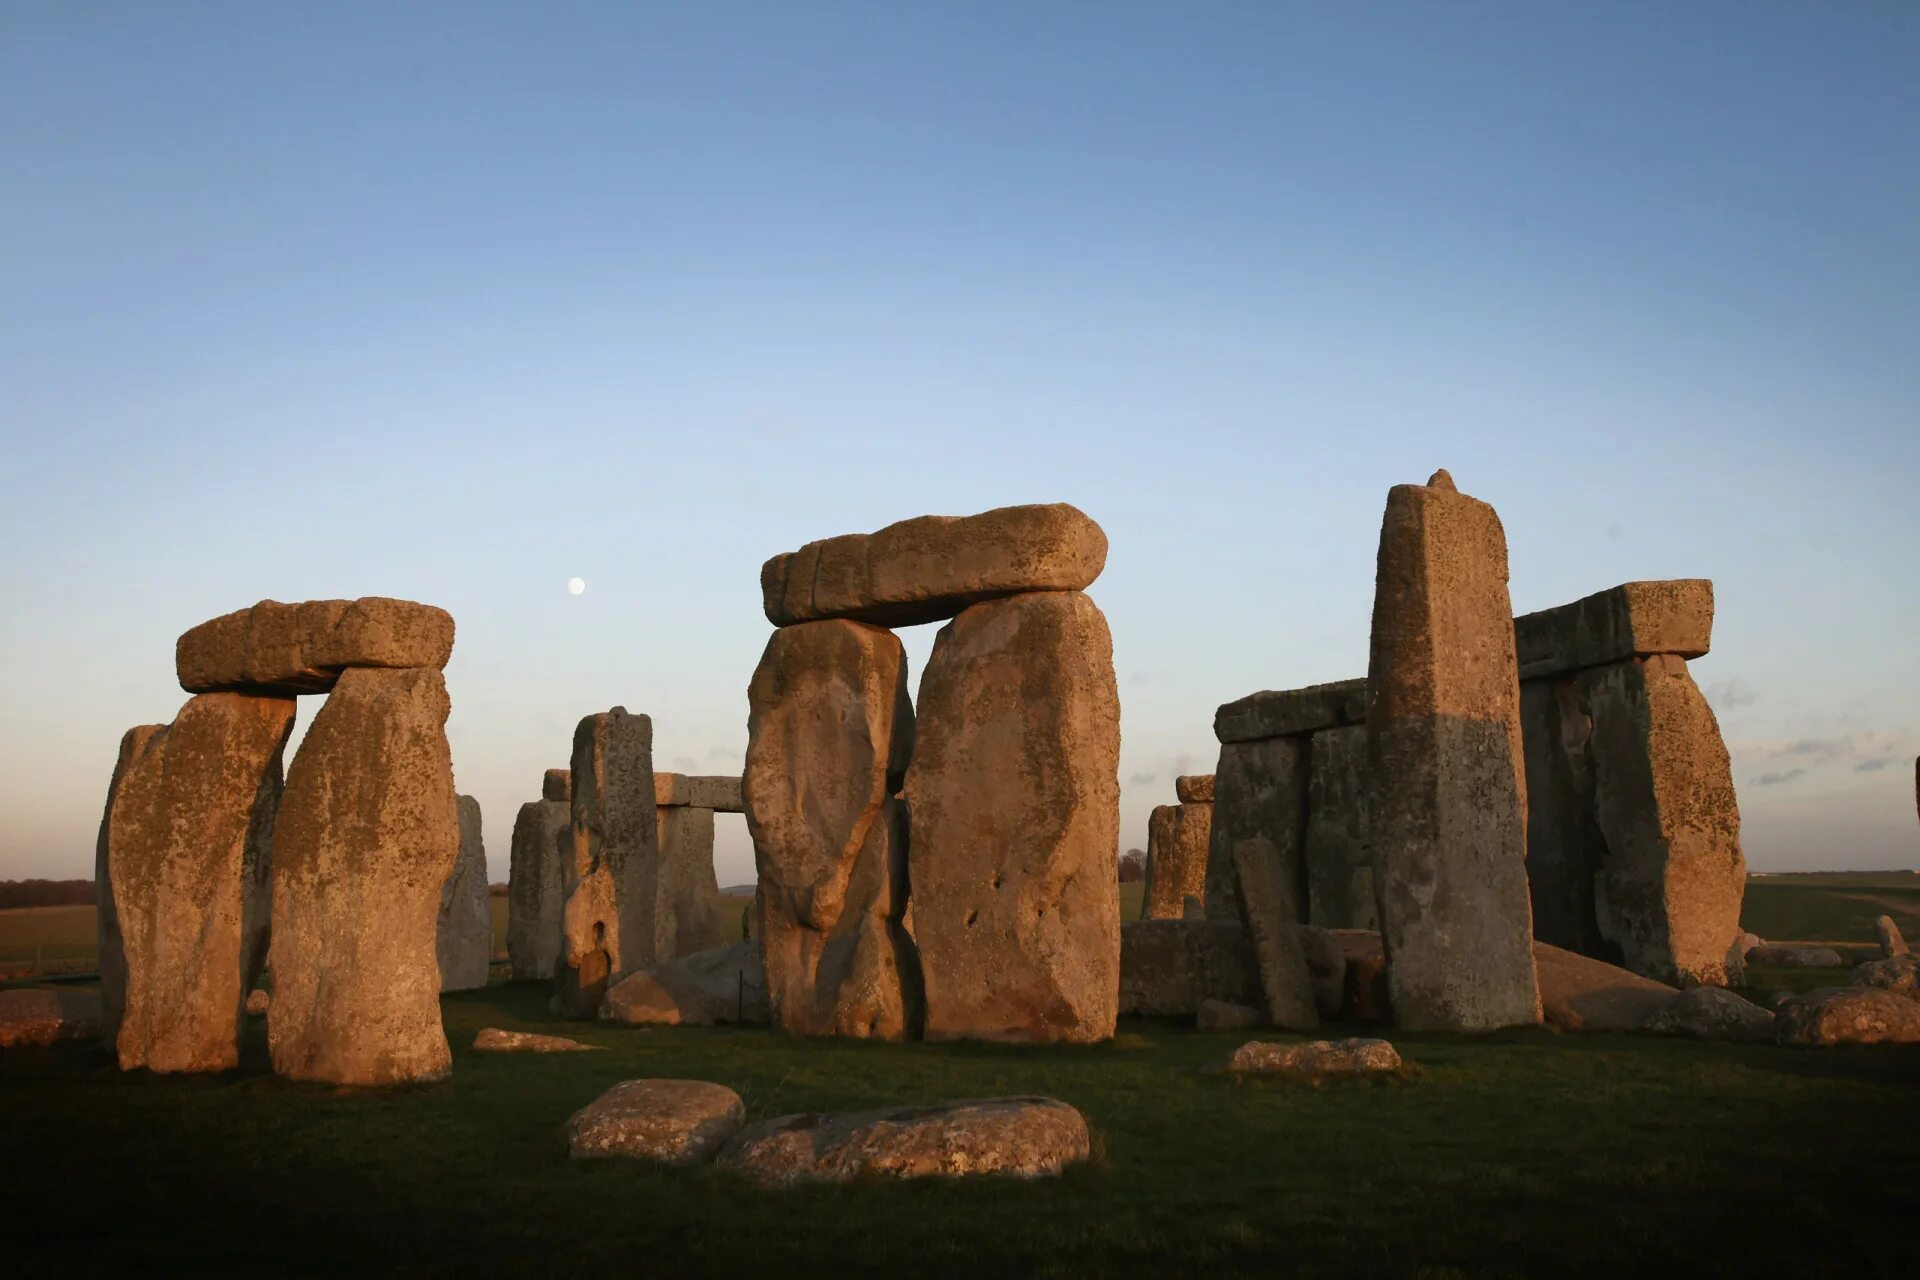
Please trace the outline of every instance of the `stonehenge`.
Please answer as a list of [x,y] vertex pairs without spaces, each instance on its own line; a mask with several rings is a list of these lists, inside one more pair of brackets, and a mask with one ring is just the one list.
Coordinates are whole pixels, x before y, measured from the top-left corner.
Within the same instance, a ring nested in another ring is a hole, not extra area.
[[575,731],[571,769],[570,834],[563,869],[562,943],[555,966],[554,1009],[568,1017],[593,1018],[613,976],[646,968],[656,960],[654,922],[658,899],[658,821],[655,815],[651,718],[618,707],[582,718]]

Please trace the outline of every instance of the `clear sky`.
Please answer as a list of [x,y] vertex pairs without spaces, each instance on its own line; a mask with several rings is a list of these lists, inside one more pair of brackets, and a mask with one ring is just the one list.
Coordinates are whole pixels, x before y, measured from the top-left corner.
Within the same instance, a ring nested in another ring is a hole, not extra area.
[[[458,619],[449,728],[459,786],[482,800],[493,878],[504,879],[513,811],[567,755],[574,722],[617,703],[653,715],[659,769],[737,771],[745,749],[746,684],[766,639],[757,568],[774,551],[917,514],[1066,499],[1105,525],[1112,553],[1091,593],[1111,619],[1123,706],[1123,845],[1138,845],[1177,773],[1212,769],[1214,706],[1249,692],[1364,674],[1378,524],[1387,488],[1443,467],[1503,515],[1521,612],[1635,578],[1711,576],[1720,599],[1714,653],[1693,664],[1730,741],[1754,868],[1920,866],[1912,765],[1920,746],[1920,357],[1920,7],[1908,3],[1244,4],[152,5],[3,2],[0,21],[0,876],[85,876],[119,733],[178,710],[172,642],[189,625],[258,600],[389,594],[442,604]],[[740,819],[722,821],[721,882],[752,879]],[[905,633],[917,680],[932,628]]]

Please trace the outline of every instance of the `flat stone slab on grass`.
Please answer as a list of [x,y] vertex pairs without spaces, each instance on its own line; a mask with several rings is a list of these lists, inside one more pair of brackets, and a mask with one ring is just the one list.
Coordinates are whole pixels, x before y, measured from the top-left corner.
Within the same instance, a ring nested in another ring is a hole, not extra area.
[[1323,1040],[1286,1044],[1253,1040],[1237,1049],[1225,1064],[1225,1071],[1236,1074],[1283,1074],[1310,1077],[1363,1074],[1398,1070],[1404,1064],[1389,1041],[1375,1038],[1354,1038],[1337,1041]]
[[1533,943],[1537,977],[1545,1022],[1561,1029],[1573,1031],[1637,1031],[1675,996],[1676,988],[1640,976],[1622,968],[1538,941]]
[[1901,954],[1864,963],[1853,969],[1852,983],[1887,990],[1906,997],[1920,999],[1920,958],[1908,953]]
[[1704,1039],[1764,1042],[1773,1040],[1775,1035],[1775,1014],[1730,991],[1715,987],[1695,987],[1680,992],[1658,1008],[1645,1022],[1645,1030],[1659,1034],[1687,1036]]
[[1265,1020],[1265,1014],[1261,1009],[1246,1005],[1209,998],[1200,1003],[1196,1016],[1196,1029],[1203,1031],[1248,1029],[1260,1026]]
[[498,1028],[485,1028],[476,1034],[472,1047],[475,1051],[492,1052],[534,1052],[539,1053],[585,1051],[603,1051],[605,1046],[586,1044],[569,1038],[542,1034],[510,1031]]
[[92,991],[37,989],[30,988],[0,991],[0,1048],[43,1046],[66,1040],[93,1038],[102,1035],[104,1013],[100,997]]
[[599,1011],[600,1020],[639,1025],[709,1025],[738,1022],[764,1026],[770,1018],[759,942],[745,941],[689,954],[623,978],[608,990]]
[[1817,968],[1844,968],[1845,960],[1836,950],[1824,947],[1799,947],[1764,944],[1751,950],[1746,957],[1748,963],[1780,967]]
[[615,1157],[643,1158],[674,1165],[691,1165],[709,1160],[745,1123],[745,1106],[734,1090],[706,1081],[667,1079],[640,1079],[619,1082],[569,1119],[569,1155],[575,1159]]
[[1021,1096],[956,1102],[929,1107],[905,1107],[837,1115],[795,1114],[765,1121],[742,1131],[722,1150],[717,1163],[764,1185],[775,1186],[807,1181],[843,1182],[866,1173],[903,1178],[996,1174],[1027,1178],[1057,1175],[1066,1166],[1088,1158],[1091,1132],[1079,1111],[1062,1102],[1044,1097]]
[[1816,989],[1783,1001],[1776,1013],[1777,1038],[1781,1044],[1828,1046],[1841,1044],[1920,1043],[1920,1001],[1874,986],[1859,985]]

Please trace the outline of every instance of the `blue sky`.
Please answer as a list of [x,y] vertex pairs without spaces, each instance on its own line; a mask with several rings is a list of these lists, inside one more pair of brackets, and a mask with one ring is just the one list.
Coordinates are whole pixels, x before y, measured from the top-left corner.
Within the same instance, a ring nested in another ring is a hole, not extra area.
[[[85,874],[119,732],[178,710],[171,645],[182,629],[255,600],[389,594],[440,603],[458,618],[450,730],[459,785],[482,800],[494,877],[504,878],[512,812],[566,756],[573,722],[616,703],[654,716],[657,767],[728,772],[745,751],[745,688],[769,629],[757,606],[760,561],[807,540],[921,514],[1066,499],[1108,529],[1110,566],[1090,591],[1111,619],[1123,705],[1123,843],[1144,845],[1146,811],[1213,761],[1212,708],[1248,692],[1364,673],[1374,551],[1386,488],[1444,467],[1504,517],[1516,609],[1543,608],[1634,577],[1712,576],[1720,599],[1714,654],[1693,664],[1733,748],[1750,862],[1757,868],[1920,866],[1912,767],[1920,743],[1919,548],[1920,10],[1910,5],[1104,4],[140,6],[12,3],[0,7],[0,431],[0,876]],[[752,878],[743,825],[722,825],[722,882]],[[934,629],[905,633],[917,679]]]

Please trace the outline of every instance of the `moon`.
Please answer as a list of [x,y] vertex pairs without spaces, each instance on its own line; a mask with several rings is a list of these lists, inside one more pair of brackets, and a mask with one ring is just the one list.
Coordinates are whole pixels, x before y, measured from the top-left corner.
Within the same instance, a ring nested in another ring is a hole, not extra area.
[[579,596],[583,594],[586,588],[586,584],[583,578],[575,576],[569,579],[567,583],[567,591],[574,596]]

